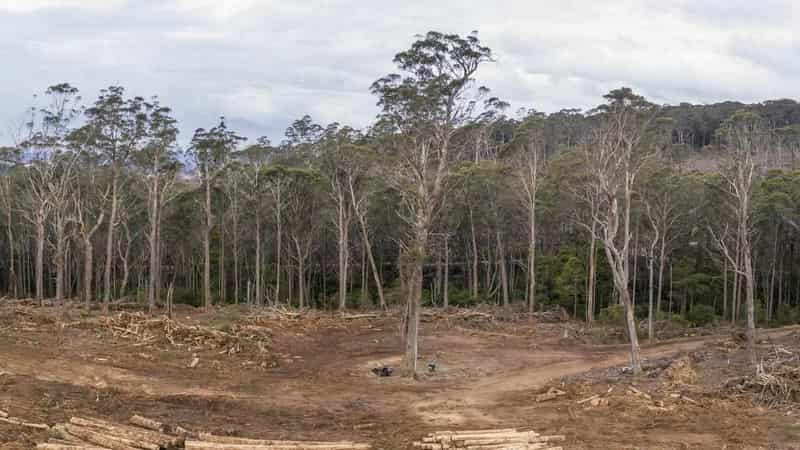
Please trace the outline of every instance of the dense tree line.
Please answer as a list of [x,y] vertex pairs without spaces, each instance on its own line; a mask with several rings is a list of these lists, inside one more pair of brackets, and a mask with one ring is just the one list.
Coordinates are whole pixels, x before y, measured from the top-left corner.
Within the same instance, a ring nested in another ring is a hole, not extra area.
[[752,345],[755,324],[800,322],[800,268],[795,265],[800,229],[800,105],[789,99],[752,105],[730,102],[713,105],[655,105],[626,87],[609,92],[592,111],[565,110],[550,114],[525,109],[515,113],[474,79],[481,65],[492,63],[492,52],[473,34],[462,36],[430,32],[394,58],[400,73],[380,78],[370,87],[381,110],[374,124],[362,131],[336,123],[323,125],[306,116],[290,124],[280,145],[263,138],[249,143],[222,119],[208,129],[197,129],[185,149],[178,146],[178,123],[159,99],[131,96],[120,86],[105,88],[94,102],[84,106],[76,88],[64,83],[47,89],[42,104],[32,108],[15,146],[2,149],[3,173],[0,189],[4,223],[0,287],[8,296],[81,300],[105,308],[116,299],[135,299],[156,310],[169,299],[206,307],[220,303],[275,304],[317,308],[406,307],[405,335],[408,370],[415,370],[420,307],[491,303],[533,311],[557,305],[586,322],[618,315],[631,338],[634,370],[638,370],[637,322],[647,319],[647,337],[652,340],[654,320],[676,320],[701,324],[713,319],[745,324]]

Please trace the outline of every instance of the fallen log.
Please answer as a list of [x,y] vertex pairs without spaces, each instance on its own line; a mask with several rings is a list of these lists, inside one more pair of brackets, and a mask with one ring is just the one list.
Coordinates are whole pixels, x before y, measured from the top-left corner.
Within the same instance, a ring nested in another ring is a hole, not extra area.
[[168,428],[164,423],[138,415],[134,415],[128,420],[133,424],[143,428],[155,431],[161,432],[165,432]]
[[160,450],[160,446],[113,435],[93,429],[72,424],[65,424],[65,428],[68,433],[90,443],[106,447],[112,450],[137,450],[141,449],[148,450]]
[[12,417],[0,417],[0,422],[3,422],[16,425],[32,428],[46,430],[50,429],[49,425],[41,423],[36,423],[26,422],[18,418]]
[[306,444],[302,443],[286,444],[246,444],[223,443],[204,441],[195,441],[187,440],[185,444],[185,450],[366,450],[372,448],[368,444],[338,443],[326,443]]
[[37,444],[36,449],[43,450],[110,450],[104,447],[89,446],[77,444],[71,444],[49,443],[44,443],[40,444]]
[[550,388],[547,392],[542,394],[536,395],[534,399],[536,402],[540,402],[554,399],[558,397],[566,394],[566,392],[555,388]]
[[172,436],[156,431],[131,427],[124,425],[110,423],[100,419],[89,418],[71,417],[70,423],[76,425],[100,430],[116,437],[120,437],[128,439],[135,442],[141,442],[159,449],[163,447],[168,448],[178,448],[182,447],[184,443],[184,439],[180,437]]

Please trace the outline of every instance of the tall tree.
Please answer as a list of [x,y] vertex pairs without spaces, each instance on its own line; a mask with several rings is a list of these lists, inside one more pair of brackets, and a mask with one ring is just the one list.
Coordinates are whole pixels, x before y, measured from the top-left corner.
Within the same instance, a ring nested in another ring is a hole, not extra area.
[[245,138],[240,136],[228,128],[223,116],[218,125],[208,130],[200,128],[195,131],[189,150],[195,161],[200,177],[201,187],[203,191],[202,209],[203,215],[202,241],[203,247],[203,303],[206,310],[212,306],[211,288],[211,262],[210,247],[211,233],[215,224],[212,208],[212,186],[223,172],[229,159],[230,155]]
[[597,109],[598,126],[592,131],[591,146],[592,190],[598,193],[599,205],[587,228],[592,229],[602,244],[612,273],[615,290],[625,311],[625,321],[631,348],[632,369],[635,375],[640,371],[639,350],[633,303],[629,286],[630,274],[629,259],[632,236],[631,220],[635,182],[643,163],[654,151],[646,139],[658,109],[628,88],[622,88],[610,92],[604,98],[608,101]]
[[[416,374],[418,351],[418,339],[422,282],[422,269],[426,256],[431,223],[440,206],[445,183],[452,166],[455,149],[451,147],[451,140],[458,127],[471,120],[478,101],[473,90],[474,76],[480,65],[491,60],[491,50],[481,44],[475,33],[465,36],[429,32],[412,44],[411,48],[396,55],[393,62],[407,75],[391,74],[376,81],[372,86],[372,92],[379,97],[378,105],[382,108],[379,127],[386,132],[384,146],[393,163],[388,177],[401,195],[403,203],[402,217],[408,226],[408,233],[401,239],[403,247],[403,272],[406,276],[407,293],[405,323],[405,369],[410,374]],[[487,93],[485,88],[479,88],[478,95]]]
[[[735,229],[731,234],[727,225],[721,233],[709,228],[719,249],[731,265],[734,271],[744,278],[745,288],[746,332],[747,346],[750,362],[754,367],[757,362],[755,343],[755,271],[753,260],[752,198],[754,189],[760,178],[759,163],[765,160],[771,145],[772,135],[763,123],[763,119],[755,113],[741,111],[731,116],[720,129],[721,137],[727,158],[721,174],[725,182],[725,189],[728,199],[728,206],[733,214]],[[733,252],[732,238],[735,239],[738,257]]]
[[73,141],[84,141],[91,150],[95,152],[110,171],[110,209],[107,222],[105,265],[103,279],[103,310],[108,311],[108,305],[113,295],[112,274],[115,258],[115,233],[119,222],[120,200],[123,176],[123,172],[144,135],[144,117],[142,113],[144,99],[140,97],[126,99],[124,87],[112,86],[103,90],[93,105],[86,110],[86,124],[73,134]]

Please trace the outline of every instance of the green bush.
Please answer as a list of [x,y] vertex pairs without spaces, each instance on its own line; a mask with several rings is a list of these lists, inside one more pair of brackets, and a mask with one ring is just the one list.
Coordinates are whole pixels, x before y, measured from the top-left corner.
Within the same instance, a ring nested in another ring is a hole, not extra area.
[[202,305],[202,296],[190,289],[182,288],[175,288],[173,294],[173,304],[184,304],[193,306],[198,307]]
[[598,317],[598,321],[606,325],[624,326],[625,322],[625,311],[623,305],[612,305],[605,308],[601,309]]
[[777,325],[788,325],[800,323],[800,307],[794,307],[788,304],[782,304],[778,306],[774,316],[774,319]]
[[695,304],[687,314],[686,318],[691,325],[696,327],[708,325],[715,320],[715,311],[713,307],[709,305],[699,304]]
[[687,328],[691,325],[690,321],[685,318],[679,314],[672,314],[669,319],[671,325],[677,327],[683,328]]

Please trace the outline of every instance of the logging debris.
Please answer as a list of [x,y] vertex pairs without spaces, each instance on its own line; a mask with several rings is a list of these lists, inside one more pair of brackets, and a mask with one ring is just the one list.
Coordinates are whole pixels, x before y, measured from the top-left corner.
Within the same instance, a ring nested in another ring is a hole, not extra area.
[[565,441],[565,435],[542,435],[533,431],[519,431],[515,429],[491,429],[489,430],[442,431],[432,433],[413,443],[413,447],[425,450],[461,449],[482,449],[515,450],[541,449],[546,450],[561,450],[561,447],[551,445],[552,443]]
[[235,437],[217,436],[209,433],[189,431],[179,426],[170,425],[135,414],[130,420],[130,425],[115,423],[95,418],[72,417],[68,422],[54,426],[52,430],[55,435],[46,442],[38,444],[36,448],[44,450],[227,450],[367,450],[371,448],[369,444],[346,441],[303,441],[252,439]]

